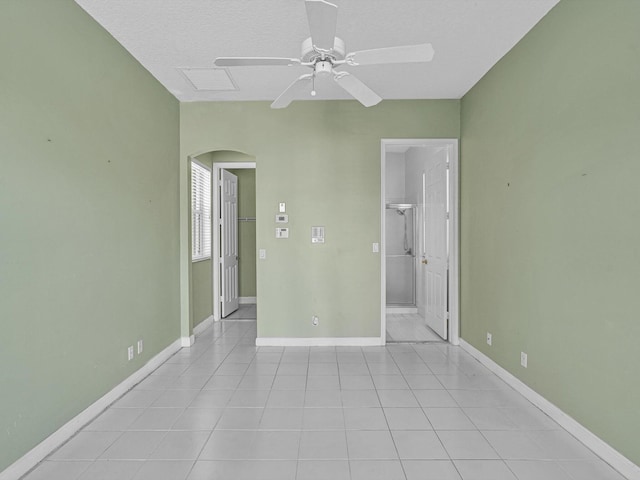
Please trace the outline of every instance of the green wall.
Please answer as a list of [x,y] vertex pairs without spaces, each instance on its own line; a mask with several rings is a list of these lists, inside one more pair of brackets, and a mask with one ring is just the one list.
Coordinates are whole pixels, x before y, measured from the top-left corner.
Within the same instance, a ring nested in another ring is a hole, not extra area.
[[[238,225],[239,274],[239,297],[256,297],[256,221],[240,221]],[[255,218],[256,214],[256,194],[255,173],[255,169],[229,169],[230,172],[238,176],[238,214],[239,218]]]
[[[636,0],[563,0],[463,98],[461,120],[462,131],[461,310],[463,338],[511,372],[637,464],[640,460],[638,433],[640,418],[639,280],[640,262],[640,60],[640,3]],[[519,366],[520,351],[528,353],[528,369]],[[486,331],[493,333],[493,347],[485,344]]]
[[191,281],[193,286],[192,297],[194,327],[211,316],[213,311],[212,298],[212,272],[211,268],[212,262],[209,258],[208,260],[195,261],[192,266]]
[[[194,327],[211,316],[213,311],[212,274],[212,261],[209,259],[197,261],[192,263],[191,276],[192,294],[191,301],[193,316],[193,325]],[[196,159],[203,164],[212,167],[213,159],[211,152],[200,155]]]
[[[354,101],[329,101],[295,102],[285,110],[271,110],[268,102],[181,103],[181,156],[185,171],[188,156],[216,150],[236,150],[256,157],[256,247],[267,249],[267,259],[257,262],[258,332],[259,337],[380,337],[380,255],[372,252],[372,242],[380,242],[380,138],[457,138],[459,134],[459,100],[422,101],[386,101],[369,110]],[[289,216],[290,239],[276,239],[274,218],[280,202],[286,202]],[[326,244],[313,246],[310,241],[311,226],[326,226]],[[311,318],[315,313],[321,320],[317,327],[312,327]]]
[[[71,0],[3,0],[0,4],[0,444],[0,472],[135,371],[179,336],[178,190],[179,126],[179,103],[112,38]],[[127,363],[126,348],[140,338],[145,340],[145,352]]]

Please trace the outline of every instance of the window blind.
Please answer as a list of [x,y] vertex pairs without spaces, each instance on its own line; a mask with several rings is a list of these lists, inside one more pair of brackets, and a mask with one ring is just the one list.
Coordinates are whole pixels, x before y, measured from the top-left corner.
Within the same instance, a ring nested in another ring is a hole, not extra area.
[[192,162],[191,167],[191,197],[192,219],[192,261],[205,259],[211,257],[211,174],[210,170],[196,162]]

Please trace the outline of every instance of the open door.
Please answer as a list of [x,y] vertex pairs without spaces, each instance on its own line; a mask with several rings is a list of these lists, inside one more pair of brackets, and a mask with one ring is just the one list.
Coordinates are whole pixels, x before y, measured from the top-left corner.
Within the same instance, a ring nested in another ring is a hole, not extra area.
[[224,318],[238,309],[239,302],[238,281],[238,211],[237,207],[238,201],[238,181],[236,176],[226,170],[222,169],[221,174],[220,229],[220,280],[220,286],[221,316]]
[[447,297],[448,287],[447,202],[447,181],[448,155],[443,154],[429,158],[425,172],[424,191],[424,222],[425,250],[420,265],[425,271],[425,320],[428,326],[446,341],[448,330]]

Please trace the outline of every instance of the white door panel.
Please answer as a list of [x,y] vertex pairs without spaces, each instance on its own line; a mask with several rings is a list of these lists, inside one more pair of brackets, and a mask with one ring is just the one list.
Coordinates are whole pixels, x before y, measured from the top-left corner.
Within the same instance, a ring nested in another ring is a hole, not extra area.
[[444,154],[429,158],[426,169],[424,221],[425,249],[421,265],[424,271],[425,287],[425,319],[428,326],[444,339],[447,339],[447,274],[448,266],[447,233],[447,158]]
[[238,285],[238,232],[237,187],[238,183],[237,176],[223,169],[221,173],[222,190],[221,188],[220,234],[221,262],[220,266],[221,290],[220,294],[222,311],[220,315],[224,318],[238,309],[239,302]]

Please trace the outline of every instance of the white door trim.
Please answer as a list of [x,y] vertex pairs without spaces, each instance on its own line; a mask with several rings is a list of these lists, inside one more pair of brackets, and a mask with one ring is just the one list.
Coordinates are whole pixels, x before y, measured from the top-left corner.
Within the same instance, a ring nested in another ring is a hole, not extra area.
[[452,345],[460,345],[459,291],[459,277],[460,273],[459,260],[460,251],[459,230],[459,150],[459,143],[458,139],[452,139],[452,155],[449,162],[450,166],[449,179],[449,203],[450,209],[449,236],[449,340]]
[[381,139],[381,181],[380,216],[381,228],[380,232],[381,296],[381,345],[386,344],[386,272],[385,209],[386,205],[385,184],[386,150],[388,146],[407,146],[451,147],[449,182],[449,202],[450,210],[449,233],[449,278],[448,282],[449,300],[449,316],[448,339],[451,344],[456,345],[460,344],[459,305],[459,193],[459,140],[455,138],[446,138],[444,139]]
[[212,298],[213,302],[213,320],[218,322],[221,318],[220,295],[220,289],[219,266],[221,261],[220,252],[220,242],[217,233],[220,227],[219,208],[220,210],[220,172],[224,169],[256,169],[256,162],[220,162],[212,164],[212,223],[212,280],[213,294]]

